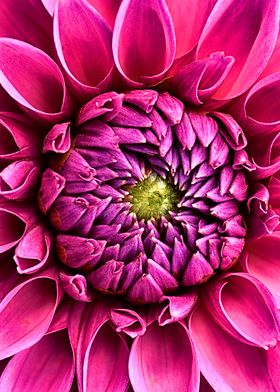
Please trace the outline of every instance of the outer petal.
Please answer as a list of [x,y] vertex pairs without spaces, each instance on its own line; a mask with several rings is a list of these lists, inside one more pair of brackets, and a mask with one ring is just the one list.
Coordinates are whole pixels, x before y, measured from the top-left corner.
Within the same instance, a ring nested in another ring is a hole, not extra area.
[[[113,27],[118,8],[119,8],[121,1],[122,0],[86,0],[91,4],[92,4],[97,11],[101,13],[106,20],[110,26],[111,27]],[[56,4],[58,0],[41,0],[48,12],[52,15],[53,15],[55,7],[55,3]]]
[[143,0],[124,0],[121,5],[116,19],[113,37],[113,52],[116,65],[120,72],[131,85],[140,86],[144,83],[154,83],[160,81],[165,73],[172,64],[175,53],[175,35],[172,21],[167,7],[164,0],[153,0],[149,1]]
[[31,346],[42,338],[46,332],[52,320],[59,298],[59,296],[54,278],[44,273],[44,275],[35,277],[22,283],[14,288],[2,301],[0,305],[0,358],[2,359],[10,356],[26,348]]
[[68,338],[65,332],[58,332],[44,337],[32,347],[14,356],[5,369],[0,380],[0,390],[7,392],[67,392],[70,390],[74,374],[74,367],[73,356]]
[[24,42],[7,38],[0,38],[0,81],[3,87],[8,93],[14,99],[30,114],[36,118],[48,123],[59,121],[69,114],[69,99],[67,95],[64,79],[58,67],[50,57],[40,50]]
[[97,94],[99,90],[97,87],[108,84],[113,66],[113,62],[111,46],[111,40],[112,34],[110,29],[101,15],[85,0],[59,0],[55,9],[54,18],[54,38],[58,56],[74,88],[79,95],[83,97],[89,97]]
[[232,337],[222,330],[213,320],[209,314],[203,307],[199,306],[193,313],[190,320],[190,333],[195,346],[202,373],[215,391],[232,392],[238,391],[247,392],[256,392],[260,391],[271,392],[277,392],[278,388],[271,378],[267,368],[267,362],[265,350],[250,346],[242,343]]
[[280,261],[279,257],[280,249],[280,232],[278,231],[270,235],[265,236],[249,244],[248,249],[247,270],[248,268],[249,273],[256,277],[264,283],[272,292],[276,296],[279,306],[280,304]]
[[166,0],[167,5],[168,5],[175,29],[176,37],[176,57],[181,57],[192,49],[197,43],[206,21],[214,6],[217,0],[204,0],[202,6],[201,0]]
[[278,310],[271,294],[264,285],[256,279],[247,274],[235,273],[226,276],[218,281],[214,282],[208,286],[207,295],[205,292],[205,301],[207,308],[218,324],[234,337],[243,342],[262,347],[267,349],[270,346],[275,346],[279,336],[280,318],[279,320]]
[[107,391],[110,392],[125,392],[128,386],[127,362],[128,356],[128,349],[125,342],[107,323],[111,305],[109,301],[97,301],[92,304],[83,305],[81,304],[76,304],[71,313],[69,330],[72,347],[76,355],[77,375],[77,379],[80,391],[87,392],[91,392],[94,384],[94,391],[99,392]]
[[2,0],[0,3],[0,37],[16,38],[31,44],[43,50],[51,53],[53,51],[51,38],[52,30],[52,20],[44,8],[40,0],[27,0],[23,2],[22,0]]
[[152,323],[149,327],[144,335],[136,338],[133,343],[129,361],[129,374],[132,385],[135,392],[165,392],[169,391],[192,392],[198,391],[199,377],[199,372],[195,355],[192,344],[186,327],[182,324],[176,323],[162,327],[159,327],[156,323]]
[[280,122],[280,110],[275,97],[279,95],[280,91],[280,72],[268,76],[260,81],[252,87],[248,94],[244,96],[235,103],[231,110],[246,130],[248,135],[254,140],[254,138],[263,139],[264,133],[266,137],[269,134],[279,130]]
[[[241,94],[249,88],[262,72],[274,48],[277,38],[279,26],[279,17],[280,5],[279,1],[275,0],[260,1],[256,0],[219,0],[216,4],[210,16],[202,33],[197,52],[198,58],[204,58],[214,52],[221,51],[235,58],[235,62],[220,90],[213,96],[218,99],[229,99]],[[225,37],[231,37],[226,40]]]

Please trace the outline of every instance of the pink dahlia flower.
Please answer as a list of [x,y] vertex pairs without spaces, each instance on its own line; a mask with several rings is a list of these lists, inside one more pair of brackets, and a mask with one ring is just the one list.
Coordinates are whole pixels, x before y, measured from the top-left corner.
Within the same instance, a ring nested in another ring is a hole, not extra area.
[[274,0],[0,0],[0,362],[0,392],[211,392],[280,392],[279,308],[280,304],[280,233],[279,226],[280,200],[280,40],[279,36],[280,2]]

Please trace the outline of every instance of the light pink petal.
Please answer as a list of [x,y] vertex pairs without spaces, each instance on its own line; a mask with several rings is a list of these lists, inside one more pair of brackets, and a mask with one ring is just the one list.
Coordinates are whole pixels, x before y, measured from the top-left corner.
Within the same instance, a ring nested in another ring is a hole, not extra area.
[[37,119],[49,123],[55,122],[59,121],[69,114],[70,104],[62,74],[59,68],[52,59],[40,50],[24,42],[8,38],[0,38],[0,80],[3,87],[8,93],[13,98],[20,104],[22,108]]
[[42,338],[47,330],[52,320],[59,299],[58,290],[53,277],[45,275],[35,277],[22,283],[14,288],[2,301],[0,305],[0,359],[6,358],[31,346]]
[[113,52],[116,65],[120,72],[131,85],[138,86],[157,82],[161,80],[164,74],[172,64],[175,53],[175,35],[172,20],[164,0],[153,0],[149,1],[143,0],[123,0],[119,10],[116,19],[113,36]]
[[175,29],[176,39],[176,58],[183,56],[192,49],[196,45],[208,17],[217,0],[209,0],[203,1],[203,6],[200,0],[166,0],[167,5],[168,5]]
[[179,323],[172,324],[161,327],[154,323],[149,326],[149,327],[144,335],[136,338],[133,343],[131,350],[129,361],[129,374],[132,385],[135,392],[167,392],[171,391],[190,392],[194,392],[198,391],[199,383],[199,371],[192,343],[187,330],[185,326]]
[[7,366],[0,379],[0,390],[7,392],[22,392],[26,391],[31,392],[67,392],[70,390],[74,374],[74,366],[72,350],[66,332],[58,332],[44,337],[32,347],[14,356]]
[[208,286],[207,295],[205,291],[205,301],[208,311],[223,328],[234,337],[244,343],[255,345],[264,348],[276,345],[279,334],[280,321],[276,304],[271,294],[268,290],[261,282],[247,274],[241,273],[235,273],[227,276],[213,283]]
[[247,270],[248,268],[249,273],[256,277],[261,281],[276,295],[279,304],[280,306],[280,260],[279,256],[280,242],[280,232],[276,230],[273,234],[265,236],[249,244],[248,249]]
[[95,95],[110,82],[113,63],[111,44],[112,33],[106,22],[100,14],[85,0],[59,0],[55,9],[54,18],[54,37],[56,48],[60,61],[70,80],[76,93],[83,98],[88,98]]
[[232,56],[235,60],[235,62],[222,86],[214,96],[217,99],[229,99],[241,94],[249,88],[256,80],[263,70],[274,48],[278,34],[280,5],[278,0],[269,0],[265,1],[251,0],[219,0],[216,4],[206,24],[201,36],[198,46],[197,58],[204,58],[214,52],[222,51],[228,56]]
[[40,0],[27,0],[23,2],[22,0],[2,0],[0,3],[0,37],[8,37],[22,40],[50,53],[53,51],[52,46],[52,41],[51,37],[52,31],[52,20],[44,8]]
[[276,392],[278,389],[271,378],[267,368],[266,354],[265,350],[242,343],[232,337],[228,334],[214,322],[211,316],[203,307],[199,306],[193,313],[190,322],[190,332],[196,351],[201,371],[209,383],[215,391],[231,392],[235,391],[250,392],[256,392],[260,391],[271,392]]
[[126,392],[129,384],[128,371],[128,366],[127,366],[129,354],[128,346],[123,338],[114,331],[110,325],[106,323],[98,330],[90,343],[85,354],[83,373],[83,392],[90,392],[94,390],[96,392]]

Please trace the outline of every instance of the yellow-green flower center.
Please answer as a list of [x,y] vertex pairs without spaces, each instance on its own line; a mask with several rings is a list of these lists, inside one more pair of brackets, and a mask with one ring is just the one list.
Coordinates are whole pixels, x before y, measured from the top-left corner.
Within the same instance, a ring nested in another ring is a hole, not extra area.
[[163,216],[167,215],[172,211],[177,210],[177,204],[180,199],[179,193],[169,181],[164,179],[152,172],[147,178],[131,188],[129,192],[130,194],[130,201],[132,205],[132,211],[137,215],[138,219],[148,220],[152,218],[158,219]]

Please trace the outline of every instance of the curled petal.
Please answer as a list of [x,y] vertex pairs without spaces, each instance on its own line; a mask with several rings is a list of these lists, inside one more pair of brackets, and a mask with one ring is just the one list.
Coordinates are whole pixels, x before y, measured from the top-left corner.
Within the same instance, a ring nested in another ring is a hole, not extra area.
[[52,243],[52,237],[50,232],[45,226],[41,225],[36,225],[24,234],[22,238],[18,244],[15,250],[15,254],[14,259],[17,265],[17,269],[19,273],[29,274],[34,273],[41,269],[45,267],[48,261],[50,254]]
[[46,332],[52,320],[59,298],[58,288],[53,276],[49,276],[47,272],[41,276],[37,276],[18,285],[3,299],[0,305],[0,359],[5,358],[15,354],[31,346],[42,338]]
[[23,121],[22,116],[16,116],[16,118],[11,118],[6,116],[2,114],[0,117],[0,158],[13,161],[22,158],[29,158],[38,157],[40,153],[39,142],[39,135],[32,129],[30,125]]
[[231,336],[227,333],[217,324],[216,324],[207,310],[200,305],[194,311],[190,320],[190,334],[193,341],[202,373],[206,379],[215,391],[231,392],[237,389],[243,392],[261,391],[274,392],[278,389],[271,378],[267,366],[267,362],[265,350],[242,343]]
[[34,194],[34,190],[37,185],[41,170],[38,162],[30,160],[20,160],[12,163],[5,168],[0,173],[0,195],[7,199],[12,200],[23,200],[30,199]]
[[44,141],[43,149],[43,153],[51,152],[60,153],[65,153],[69,150],[71,145],[70,128],[71,123],[67,122],[65,123],[57,124],[53,126],[51,130],[48,133]]
[[[219,0],[216,4],[208,19],[198,44],[197,54],[198,58],[204,58],[214,52],[223,51],[234,58],[235,62],[222,86],[214,96],[216,99],[230,99],[246,91],[256,80],[263,70],[274,48],[277,38],[279,26],[279,19],[280,5],[277,0],[270,0],[263,2],[247,0],[241,2],[238,0]],[[228,35],[232,39],[225,40]]]
[[138,312],[128,309],[117,308],[112,310],[110,315],[113,322],[116,326],[116,332],[124,332],[128,335],[133,338],[140,336],[144,334],[146,330],[146,322],[141,316]]
[[209,311],[216,321],[234,337],[242,342],[265,348],[276,345],[279,334],[280,320],[278,314],[278,310],[272,296],[265,286],[256,279],[246,274],[236,273],[227,276],[214,283],[210,284],[205,297],[205,302]]
[[197,296],[195,292],[190,292],[177,296],[163,296],[160,301],[163,308],[162,309],[158,317],[159,326],[163,326],[167,324],[170,324],[183,319],[189,314],[196,302]]
[[66,273],[62,272],[60,274],[60,278],[62,285],[64,289],[70,297],[71,297],[78,301],[89,302],[92,300],[93,296],[87,286],[87,282],[86,278],[82,275],[78,274],[74,275],[70,275]]
[[26,228],[26,222],[24,218],[18,214],[17,210],[13,209],[9,204],[0,204],[0,254],[14,247],[21,239],[25,232]]
[[171,83],[172,87],[174,86],[178,95],[186,102],[193,105],[201,105],[211,97],[216,92],[227,76],[234,62],[233,56],[224,56],[224,53],[213,53],[207,59],[198,60],[188,64],[179,71],[173,79]]
[[45,392],[69,392],[74,375],[74,363],[71,348],[67,334],[63,331],[45,336],[37,343],[30,348],[14,356],[5,369],[0,379],[0,389],[9,392],[20,392],[25,391],[34,392],[38,391]]
[[280,111],[275,98],[280,92],[280,72],[278,72],[262,79],[252,87],[248,93],[240,98],[233,106],[231,110],[240,121],[246,130],[248,135],[254,143],[255,138],[263,140],[263,135],[266,135],[274,133],[279,129],[280,121]]
[[175,35],[172,21],[167,7],[164,0],[153,0],[148,2],[144,0],[124,0],[119,9],[116,19],[113,36],[113,52],[116,65],[119,71],[130,85],[139,87],[143,85],[157,82],[161,80],[164,74],[172,64],[175,53]]
[[2,86],[8,93],[13,98],[21,105],[21,107],[34,117],[46,123],[50,123],[59,121],[69,114],[70,107],[70,103],[65,84],[62,74],[59,68],[52,59],[40,50],[24,42],[8,38],[0,38],[0,78]]
[[[111,45],[111,40],[112,34],[110,29],[103,17],[85,0],[59,0],[55,9],[54,16],[54,38],[57,52],[61,63],[70,80],[76,93],[84,99],[97,94],[101,88],[109,82],[113,64]],[[93,60],[89,62],[89,53]]]
[[187,330],[185,326],[178,323],[161,327],[154,323],[147,328],[146,333],[142,336],[137,337],[134,341],[132,346],[129,361],[129,374],[132,385],[135,392],[160,392],[175,391],[186,392],[190,391],[194,392],[198,391],[199,385],[199,371],[193,346]]

